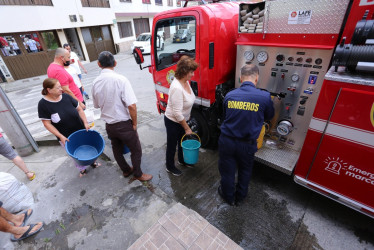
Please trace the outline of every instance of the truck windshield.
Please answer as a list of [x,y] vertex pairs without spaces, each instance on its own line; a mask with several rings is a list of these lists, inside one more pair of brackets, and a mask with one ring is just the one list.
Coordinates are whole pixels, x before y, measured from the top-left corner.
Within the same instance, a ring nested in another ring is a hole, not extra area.
[[195,59],[195,48],[196,21],[195,17],[191,16],[181,17],[159,20],[156,25],[155,35],[162,39],[157,39],[155,48],[156,56],[156,67],[157,71],[167,68],[177,63],[182,55],[187,55]]

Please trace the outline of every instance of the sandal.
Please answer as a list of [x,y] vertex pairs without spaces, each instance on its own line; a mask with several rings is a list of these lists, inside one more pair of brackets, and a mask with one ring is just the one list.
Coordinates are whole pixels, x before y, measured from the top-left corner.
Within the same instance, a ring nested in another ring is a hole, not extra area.
[[32,173],[33,173],[33,176],[32,177],[26,177],[31,181],[34,179],[35,179],[36,175],[35,172],[31,171],[25,173],[26,175],[27,176],[27,174]]
[[96,168],[100,167],[102,165],[100,163],[96,162],[94,164],[93,162],[90,166],[95,169]]
[[25,233],[19,238],[15,238],[13,234],[11,237],[11,240],[12,242],[24,240],[25,239],[40,232],[44,225],[44,223],[42,223],[41,227],[37,230],[31,233],[31,230],[36,226],[38,225],[36,224],[30,224],[29,227]]
[[79,176],[80,178],[87,174],[87,170],[86,169],[82,171],[80,171],[80,175]]
[[32,209],[29,209],[22,214],[24,214],[24,218],[22,224],[19,226],[22,227],[26,226],[26,223],[30,216],[32,215],[33,211]]

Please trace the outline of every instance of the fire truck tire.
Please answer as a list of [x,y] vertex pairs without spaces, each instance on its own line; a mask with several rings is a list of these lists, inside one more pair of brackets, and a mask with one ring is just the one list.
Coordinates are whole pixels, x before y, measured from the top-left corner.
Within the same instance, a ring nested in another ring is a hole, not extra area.
[[198,134],[201,140],[201,146],[204,147],[204,148],[209,146],[210,138],[210,136],[208,124],[206,120],[201,113],[201,112],[195,109],[192,109],[191,116],[189,123],[190,126],[193,131],[194,132]]

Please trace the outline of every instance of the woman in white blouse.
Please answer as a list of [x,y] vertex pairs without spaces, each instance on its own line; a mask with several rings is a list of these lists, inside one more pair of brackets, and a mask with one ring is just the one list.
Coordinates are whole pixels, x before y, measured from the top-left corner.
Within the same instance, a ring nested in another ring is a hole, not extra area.
[[178,146],[178,164],[188,166],[184,163],[183,156],[183,152],[180,143],[181,138],[185,134],[192,134],[192,131],[186,121],[190,118],[191,110],[195,100],[195,96],[190,86],[189,82],[194,75],[194,71],[197,69],[198,65],[193,59],[187,56],[183,56],[178,62],[174,80],[171,84],[169,91],[169,97],[165,114],[164,120],[167,133],[166,167],[167,172],[179,177],[182,173],[175,165],[174,158],[176,150],[176,146]]

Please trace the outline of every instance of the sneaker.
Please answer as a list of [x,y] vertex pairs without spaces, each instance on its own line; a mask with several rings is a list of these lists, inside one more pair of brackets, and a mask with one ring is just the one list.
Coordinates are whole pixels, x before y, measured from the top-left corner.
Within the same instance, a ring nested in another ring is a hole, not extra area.
[[174,176],[178,176],[182,175],[182,172],[178,169],[175,167],[173,168],[166,168],[166,171],[169,173],[173,174]]
[[180,166],[184,166],[190,168],[194,168],[194,165],[187,164],[183,162],[178,161],[178,163]]

